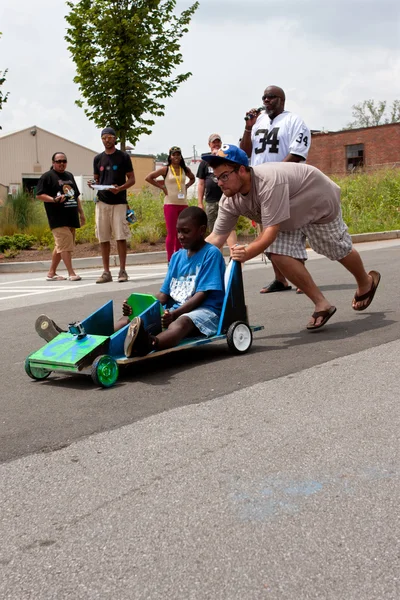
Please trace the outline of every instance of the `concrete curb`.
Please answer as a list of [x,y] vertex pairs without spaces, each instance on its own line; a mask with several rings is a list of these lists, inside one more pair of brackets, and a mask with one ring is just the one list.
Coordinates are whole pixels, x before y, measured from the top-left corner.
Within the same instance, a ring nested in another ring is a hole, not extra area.
[[[38,261],[34,262],[20,262],[0,263],[0,273],[44,272],[48,270],[50,266],[50,261]],[[167,259],[165,250],[154,252],[127,254],[127,265],[136,265],[159,264],[166,263]],[[357,234],[351,236],[353,243],[358,243],[396,239],[400,238],[400,230],[382,232]],[[73,259],[73,264],[76,269],[101,268],[102,264],[101,256]],[[118,267],[118,255],[110,255],[110,267]],[[223,252],[224,256],[229,256],[229,247],[224,247]],[[65,270],[63,263],[60,263],[59,271]]]
[[[48,271],[52,261],[46,260],[47,261],[23,262],[0,263],[0,273],[7,273],[40,272]],[[127,255],[127,265],[167,264],[167,256],[166,251],[158,251],[156,252],[136,253]],[[102,259],[100,255],[95,257],[73,259],[73,265],[76,270],[91,268],[102,268]],[[119,267],[118,255],[110,255],[110,267]],[[223,253],[224,256],[229,256],[229,248],[224,246]],[[58,271],[65,271],[65,266],[61,261]]]

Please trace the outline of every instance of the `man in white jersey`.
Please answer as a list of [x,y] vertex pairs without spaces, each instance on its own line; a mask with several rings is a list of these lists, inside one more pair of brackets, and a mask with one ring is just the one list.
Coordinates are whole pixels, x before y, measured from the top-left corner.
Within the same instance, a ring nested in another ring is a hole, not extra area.
[[357,311],[363,311],[371,304],[380,280],[380,274],[376,271],[366,272],[359,253],[353,248],[351,239],[341,215],[340,188],[334,182],[315,167],[293,163],[266,163],[250,169],[246,153],[234,145],[223,145],[215,155],[203,155],[202,159],[210,164],[223,193],[220,202],[218,216],[212,232],[206,240],[221,248],[241,215],[262,224],[263,230],[250,245],[236,245],[231,248],[231,258],[243,262],[252,259],[267,248],[280,271],[306,294],[314,304],[314,312],[307,326],[308,331],[322,328],[336,311],[335,307],[326,299],[313,280],[304,263],[307,259],[306,238],[313,249],[331,260],[340,262],[355,278],[358,286],[351,307]]
[[[245,116],[246,124],[240,147],[251,159],[251,166],[255,166],[269,162],[301,162],[306,160],[311,141],[311,136],[309,128],[299,116],[284,109],[285,103],[285,92],[278,86],[268,86],[263,93],[262,99],[265,110],[260,113],[260,109],[251,109]],[[271,259],[275,275],[275,280],[261,289],[261,293],[277,292],[290,290],[291,288],[286,279]],[[302,291],[298,288],[298,294]]]

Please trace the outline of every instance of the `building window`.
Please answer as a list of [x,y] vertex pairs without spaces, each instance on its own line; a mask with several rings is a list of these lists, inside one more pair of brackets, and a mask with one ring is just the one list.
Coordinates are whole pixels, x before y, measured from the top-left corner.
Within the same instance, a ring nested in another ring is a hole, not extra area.
[[351,145],[346,146],[346,162],[347,170],[351,171],[358,168],[362,168],[364,165],[364,144],[357,144]]

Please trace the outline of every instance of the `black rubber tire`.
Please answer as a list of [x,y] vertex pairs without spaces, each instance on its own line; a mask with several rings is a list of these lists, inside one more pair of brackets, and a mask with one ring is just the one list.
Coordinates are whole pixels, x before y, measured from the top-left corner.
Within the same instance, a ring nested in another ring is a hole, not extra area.
[[227,333],[227,343],[229,348],[232,353],[237,354],[243,354],[247,352],[251,347],[253,338],[251,329],[248,324],[242,321],[236,321],[229,326]]

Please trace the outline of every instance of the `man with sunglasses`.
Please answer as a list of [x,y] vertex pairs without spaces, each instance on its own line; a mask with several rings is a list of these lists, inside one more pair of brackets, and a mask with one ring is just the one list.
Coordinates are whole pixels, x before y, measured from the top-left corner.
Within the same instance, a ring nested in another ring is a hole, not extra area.
[[67,163],[67,156],[61,152],[55,152],[52,157],[52,168],[42,175],[38,182],[36,190],[36,198],[44,202],[49,225],[53,235],[55,244],[50,268],[47,277],[47,281],[56,281],[65,280],[66,278],[57,274],[57,269],[62,259],[68,272],[68,280],[73,281],[78,281],[82,278],[75,273],[72,264],[72,254],[75,243],[75,230],[85,223],[85,215],[79,198],[80,193],[72,173],[66,171]]
[[[128,154],[116,148],[116,131],[110,127],[105,127],[100,134],[105,150],[94,158],[94,182],[103,186],[111,186],[107,189],[98,191],[95,214],[96,224],[96,235],[100,243],[103,266],[103,273],[95,283],[101,284],[113,281],[110,269],[110,244],[112,236],[116,239],[120,268],[117,282],[125,282],[129,279],[126,270],[127,242],[131,234],[126,218],[127,206],[127,194],[126,190],[134,185],[135,178],[131,160]],[[89,188],[93,184],[89,183]]]
[[205,240],[221,248],[241,215],[262,224],[263,230],[250,245],[236,245],[231,248],[231,257],[242,263],[257,256],[267,248],[282,273],[297,286],[301,288],[314,305],[314,311],[307,326],[308,331],[322,328],[337,310],[324,296],[313,280],[304,263],[307,259],[306,238],[315,251],[331,260],[340,262],[355,278],[357,287],[352,303],[352,308],[357,311],[363,311],[371,304],[380,280],[380,274],[376,271],[366,272],[359,253],[353,248],[351,239],[341,215],[340,187],[315,167],[293,163],[262,164],[250,169],[248,165],[248,158],[244,151],[233,145],[223,145],[216,155],[203,155],[203,159],[211,165],[223,193],[216,222],[213,231]]
[[[246,123],[240,146],[251,160],[252,167],[268,162],[294,162],[298,163],[306,160],[311,142],[311,134],[309,128],[299,116],[284,109],[285,103],[285,92],[278,86],[268,86],[263,93],[262,99],[264,110],[258,109],[252,109],[246,113],[245,119]],[[292,288],[272,260],[275,276],[274,281],[261,289],[260,293],[266,293],[286,291]],[[302,291],[298,289],[298,294]]]

